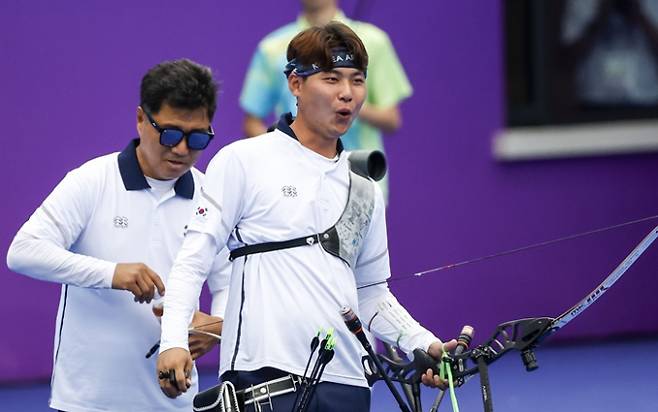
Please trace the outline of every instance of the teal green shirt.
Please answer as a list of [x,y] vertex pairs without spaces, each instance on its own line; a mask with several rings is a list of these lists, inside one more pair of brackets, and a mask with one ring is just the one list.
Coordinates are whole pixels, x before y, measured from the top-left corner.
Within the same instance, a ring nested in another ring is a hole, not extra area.
[[[261,40],[250,64],[240,98],[240,104],[243,110],[253,116],[264,118],[273,113],[277,117],[283,113],[292,112],[296,116],[296,100],[289,91],[286,76],[282,73],[286,64],[286,52],[288,44],[296,34],[310,26],[307,20],[300,15],[297,20],[274,31]],[[366,102],[373,107],[386,108],[394,106],[412,94],[412,89],[392,44],[387,34],[372,24],[348,19],[339,11],[334,19],[347,24],[363,41],[369,56],[367,83],[368,91]],[[363,149],[384,151],[381,131],[376,128],[356,119],[349,130],[341,139],[346,150],[356,150]],[[386,178],[381,185],[386,197],[388,192]]]

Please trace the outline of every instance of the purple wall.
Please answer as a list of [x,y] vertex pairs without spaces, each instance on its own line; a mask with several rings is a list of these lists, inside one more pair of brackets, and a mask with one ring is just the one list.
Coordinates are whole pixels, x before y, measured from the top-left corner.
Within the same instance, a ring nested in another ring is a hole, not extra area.
[[[389,31],[415,88],[415,95],[403,105],[404,128],[388,140],[392,193],[388,215],[390,247],[394,277],[477,256],[654,214],[658,192],[651,189],[658,167],[656,155],[500,164],[493,162],[489,150],[492,133],[503,125],[501,40],[501,11],[498,2],[455,2],[415,1],[412,7],[396,7],[399,2],[362,0],[362,17]],[[289,21],[297,11],[297,0],[253,1],[248,4],[208,0],[189,2],[156,1],[96,3],[3,0],[0,4],[0,116],[5,144],[0,156],[5,183],[0,249],[5,252],[16,230],[68,170],[99,154],[121,149],[135,133],[135,114],[140,79],[145,70],[161,60],[187,56],[212,67],[223,84],[218,113],[214,122],[219,139],[213,148],[240,137],[240,114],[237,103],[243,75],[257,41],[272,29]],[[409,310],[443,338],[455,335],[463,323],[472,323],[483,339],[500,322],[527,316],[557,315],[592,289],[652,227],[652,222],[407,281],[394,282],[391,286]],[[50,375],[53,333],[59,286],[15,275],[3,266],[2,335],[0,342],[0,381],[33,379]],[[658,302],[653,296],[658,250],[650,250],[617,286],[562,333],[555,340],[658,332]],[[354,0],[341,3],[349,15],[358,3]],[[209,159],[208,153],[201,162],[202,170]],[[246,18],[248,12],[259,9],[258,13]]]

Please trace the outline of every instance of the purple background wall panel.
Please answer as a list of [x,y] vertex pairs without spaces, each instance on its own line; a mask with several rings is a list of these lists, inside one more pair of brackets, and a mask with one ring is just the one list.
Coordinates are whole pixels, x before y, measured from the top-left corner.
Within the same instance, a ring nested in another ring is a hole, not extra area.
[[[429,268],[655,213],[658,194],[652,189],[658,167],[656,155],[502,164],[493,161],[489,152],[492,133],[504,125],[501,7],[498,2],[439,2],[420,0],[411,7],[401,7],[399,2],[362,0],[362,17],[389,31],[415,88],[414,96],[403,104],[404,128],[387,140],[392,188],[388,219],[393,278]],[[66,1],[54,2],[4,0],[0,5],[0,109],[5,147],[0,153],[0,163],[6,180],[0,248],[6,250],[16,230],[67,171],[94,156],[121,149],[134,135],[139,80],[146,69],[165,58],[189,57],[212,67],[223,84],[215,124],[219,138],[199,164],[203,170],[212,153],[222,144],[239,138],[241,114],[237,102],[245,70],[257,41],[267,32],[291,20],[298,9],[297,0],[238,2],[202,0],[190,2],[155,1],[102,3]],[[392,282],[391,287],[411,312],[442,337],[455,335],[463,323],[473,323],[483,339],[498,323],[520,317],[558,314],[591,290],[653,226],[648,223],[406,281]],[[4,326],[0,343],[0,381],[31,379],[50,375],[54,322],[60,287],[13,274],[4,267],[2,271],[4,296],[0,303]],[[554,340],[658,332],[658,303],[654,297],[658,251],[650,250],[617,286]],[[356,1],[341,2],[348,14],[358,6]],[[203,363],[213,365],[216,355],[209,355]]]

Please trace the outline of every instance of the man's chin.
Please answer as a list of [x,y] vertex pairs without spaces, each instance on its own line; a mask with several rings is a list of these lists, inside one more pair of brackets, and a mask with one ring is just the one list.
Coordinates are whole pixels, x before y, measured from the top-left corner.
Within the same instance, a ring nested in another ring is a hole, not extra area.
[[172,176],[168,178],[171,179],[177,178],[181,176],[187,172],[191,167],[191,166],[185,163],[181,163],[166,161],[162,171],[163,175]]
[[345,134],[346,134],[349,129],[350,128],[336,128],[334,131],[334,133],[332,133],[333,137],[337,139],[341,137]]
[[164,170],[161,170],[157,177],[155,177],[155,179],[160,180],[170,180],[177,179],[186,173],[190,168],[188,167],[183,169],[179,169],[173,170],[169,167]]
[[347,123],[342,122],[337,124],[334,124],[333,130],[333,134],[337,136],[335,137],[340,137],[347,133],[352,123],[351,121]]

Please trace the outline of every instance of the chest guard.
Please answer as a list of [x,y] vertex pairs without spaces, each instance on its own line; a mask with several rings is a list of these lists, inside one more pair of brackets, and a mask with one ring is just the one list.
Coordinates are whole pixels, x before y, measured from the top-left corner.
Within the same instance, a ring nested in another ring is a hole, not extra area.
[[323,249],[327,252],[345,261],[353,269],[363,241],[367,233],[371,222],[374,208],[374,196],[375,192],[373,182],[351,171],[350,172],[350,185],[347,203],[338,221],[330,228],[323,233],[320,242]]
[[319,243],[325,251],[343,260],[353,269],[362,246],[362,242],[368,231],[371,222],[375,204],[375,190],[373,182],[367,177],[372,169],[371,162],[377,162],[377,173],[375,177],[383,177],[385,170],[385,161],[382,153],[377,151],[368,155],[361,152],[355,152],[350,155],[349,190],[347,203],[338,221],[328,229],[323,232],[286,241],[265,243],[244,246],[233,250],[230,255],[230,260],[246,255],[303,246],[309,246]]

